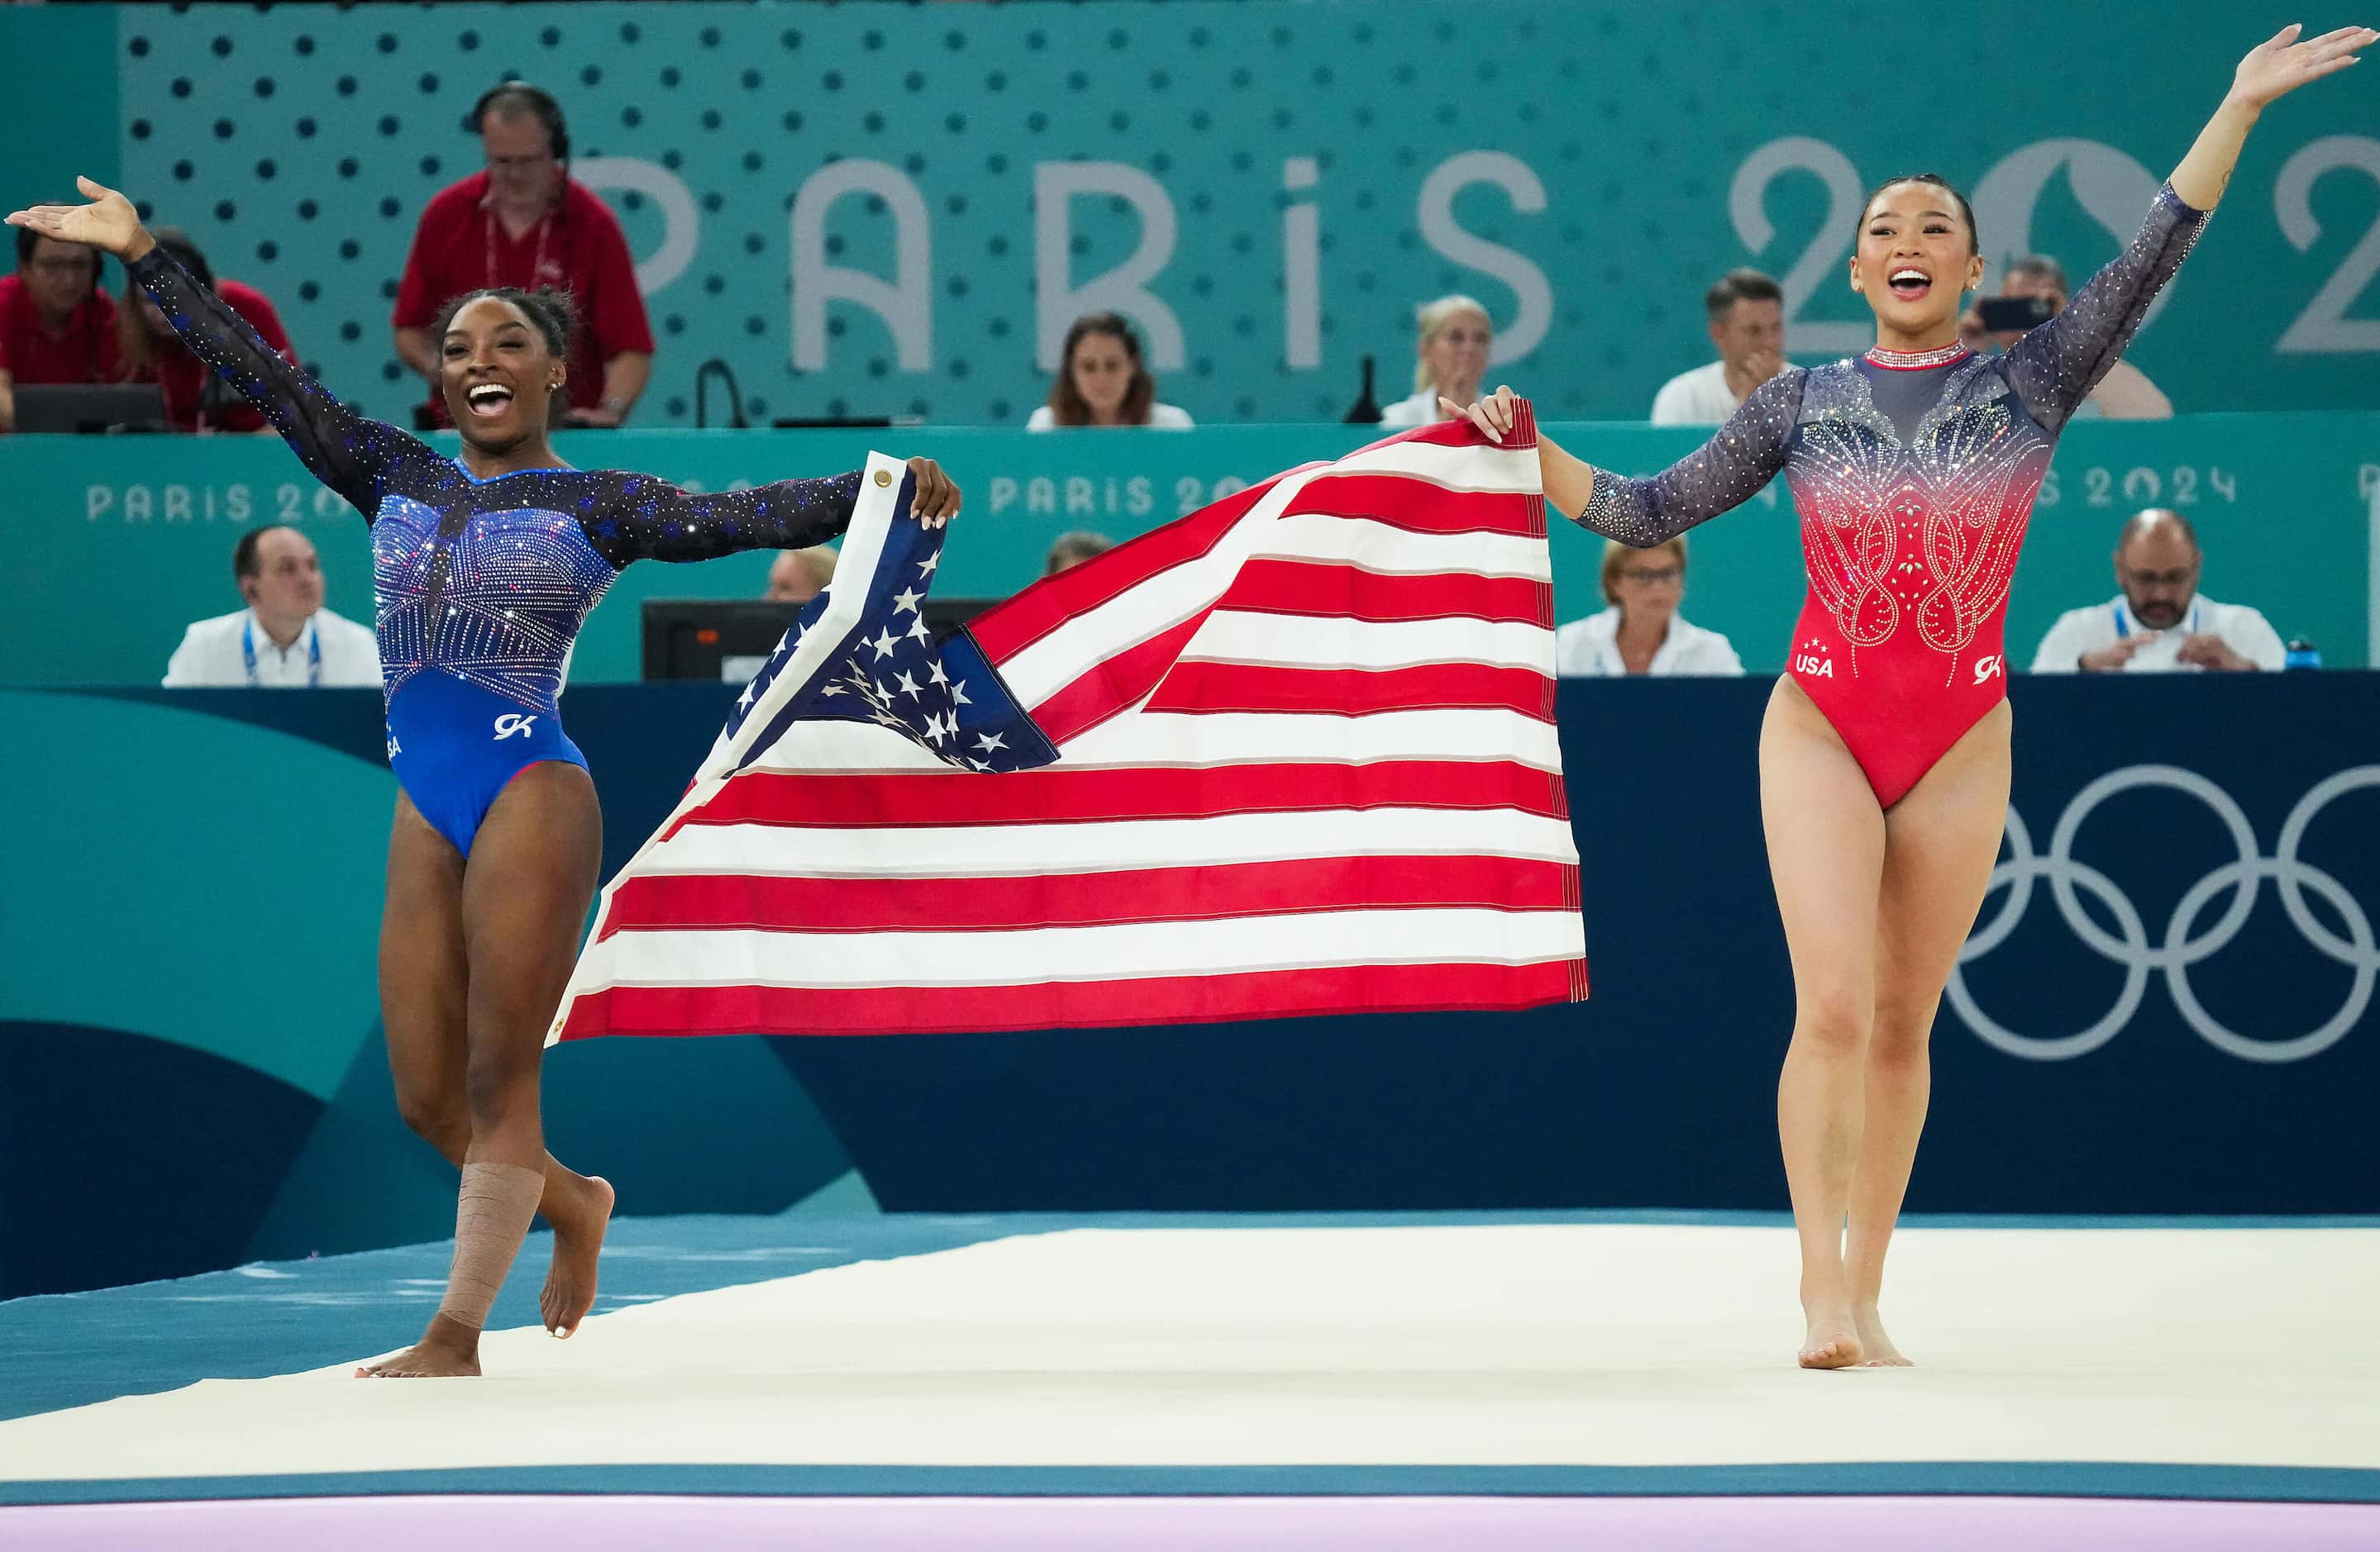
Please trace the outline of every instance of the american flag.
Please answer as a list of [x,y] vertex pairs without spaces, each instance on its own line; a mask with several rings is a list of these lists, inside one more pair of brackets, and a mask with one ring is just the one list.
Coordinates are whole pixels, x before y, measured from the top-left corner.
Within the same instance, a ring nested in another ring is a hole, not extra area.
[[910,1033],[1130,1025],[1320,1013],[1524,1007],[1586,995],[1579,879],[1554,727],[1550,576],[1532,415],[1498,447],[1455,421],[1281,474],[1028,588],[938,646],[914,619],[939,544],[870,468],[831,593],[788,634],[670,819],[604,891],[599,922],[552,1025],[557,1040],[604,1035]]

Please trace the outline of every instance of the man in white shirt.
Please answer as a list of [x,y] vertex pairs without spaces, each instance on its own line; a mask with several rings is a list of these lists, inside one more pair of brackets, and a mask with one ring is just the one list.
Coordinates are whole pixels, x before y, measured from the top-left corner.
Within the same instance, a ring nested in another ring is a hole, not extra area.
[[170,687],[237,687],[378,686],[382,676],[373,631],[327,610],[318,554],[310,540],[294,527],[271,525],[245,533],[234,551],[235,578],[248,607],[235,612],[192,623],[171,658],[163,684]]
[[2180,513],[2151,507],[2127,521],[2115,553],[2115,570],[2122,591],[2111,601],[2065,612],[2045,636],[2033,664],[2033,673],[2171,672],[2278,670],[2284,663],[2286,645],[2257,609],[2208,600],[2197,591],[2203,558],[2194,531]]
[[1757,269],[1741,268],[1730,271],[1706,293],[1708,333],[1720,358],[1671,379],[1658,392],[1649,418],[1656,425],[1718,424],[1730,418],[1750,392],[1786,368],[1781,286]]

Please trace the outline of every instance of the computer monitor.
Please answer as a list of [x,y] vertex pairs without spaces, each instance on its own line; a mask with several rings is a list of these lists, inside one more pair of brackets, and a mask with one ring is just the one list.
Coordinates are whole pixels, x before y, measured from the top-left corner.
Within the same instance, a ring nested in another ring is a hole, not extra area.
[[[759,600],[650,599],[642,601],[642,675],[645,680],[688,679],[742,684],[757,673],[800,612],[803,605]],[[929,631],[940,639],[999,600],[992,599],[928,597],[920,608]]]
[[156,383],[107,383],[57,384],[18,383],[13,387],[17,429],[21,433],[103,432],[118,429],[147,430],[169,430],[162,392]]

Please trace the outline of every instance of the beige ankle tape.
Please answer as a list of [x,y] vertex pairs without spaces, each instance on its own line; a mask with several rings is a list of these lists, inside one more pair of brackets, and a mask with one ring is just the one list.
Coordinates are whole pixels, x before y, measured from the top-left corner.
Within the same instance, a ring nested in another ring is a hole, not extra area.
[[492,1163],[468,1163],[463,1169],[458,1202],[455,1246],[448,1287],[439,1313],[475,1330],[482,1328],[502,1284],[531,1225],[545,1186],[542,1170]]

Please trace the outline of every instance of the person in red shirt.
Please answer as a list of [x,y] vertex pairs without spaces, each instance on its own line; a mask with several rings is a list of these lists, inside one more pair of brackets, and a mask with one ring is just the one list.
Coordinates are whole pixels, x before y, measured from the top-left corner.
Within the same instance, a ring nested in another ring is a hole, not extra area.
[[[116,312],[124,377],[127,381],[157,382],[164,397],[166,418],[181,430],[255,432],[269,430],[263,416],[188,349],[146,289],[128,280],[127,297]],[[169,251],[191,275],[243,317],[268,346],[295,366],[298,361],[275,309],[264,294],[238,281],[216,278],[200,249],[178,227],[160,226],[151,229],[158,246]]]
[[99,255],[91,249],[51,239],[20,228],[16,235],[17,271],[0,278],[0,430],[14,430],[13,384],[69,384],[111,382],[119,374],[119,355],[114,302],[100,286]]
[[482,142],[488,168],[439,191],[425,208],[413,240],[393,312],[395,347],[404,361],[431,384],[435,424],[446,424],[439,382],[439,344],[428,331],[446,298],[483,287],[555,288],[568,291],[582,322],[567,360],[567,424],[614,427],[623,423],[648,380],[654,343],[626,242],[616,217],[595,194],[568,176],[569,137],[557,103],[527,82],[508,81],[482,96],[471,118]]

